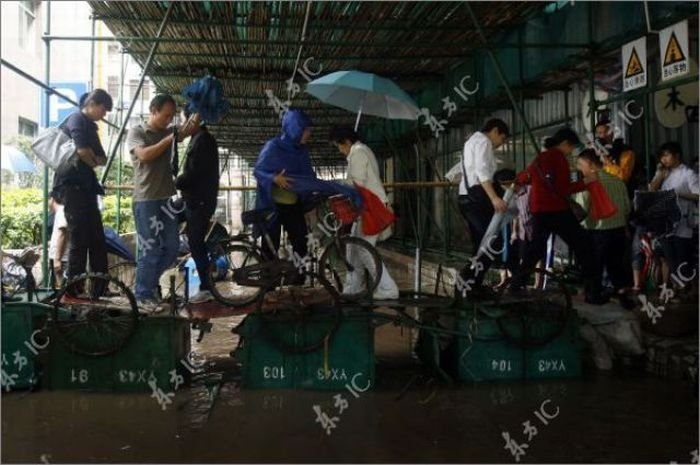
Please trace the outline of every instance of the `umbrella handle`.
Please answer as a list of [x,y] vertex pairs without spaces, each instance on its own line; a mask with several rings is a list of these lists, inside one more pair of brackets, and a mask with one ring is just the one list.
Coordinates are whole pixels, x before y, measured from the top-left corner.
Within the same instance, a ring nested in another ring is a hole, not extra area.
[[357,134],[358,126],[359,128],[359,123],[361,116],[365,97],[364,95],[362,99],[360,102],[360,106],[358,112],[358,113],[355,124],[354,130]]

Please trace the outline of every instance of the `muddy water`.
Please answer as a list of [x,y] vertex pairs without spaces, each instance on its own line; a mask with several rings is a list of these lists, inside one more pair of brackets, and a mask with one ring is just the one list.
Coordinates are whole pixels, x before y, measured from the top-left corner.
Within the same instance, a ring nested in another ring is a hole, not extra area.
[[[504,431],[526,447],[521,463],[557,462],[689,463],[691,451],[698,448],[698,398],[688,385],[633,373],[587,373],[583,379],[533,382],[495,382],[452,386],[420,378],[400,395],[419,368],[411,355],[411,331],[387,325],[376,331],[377,387],[354,398],[348,391],[342,394],[349,404],[340,416],[332,392],[240,390],[238,384],[239,369],[228,355],[238,341],[230,331],[243,317],[215,318],[212,332],[200,344],[193,340],[193,351],[208,360],[208,372],[180,391],[165,410],[148,394],[107,394],[41,391],[34,393],[13,392],[2,396],[2,462],[48,463],[101,462],[121,463],[290,462],[474,462],[515,463],[513,455],[505,448]],[[329,435],[316,420],[315,405],[339,419]],[[523,423],[529,421],[538,431],[528,442]],[[536,416],[544,407],[546,425]]]

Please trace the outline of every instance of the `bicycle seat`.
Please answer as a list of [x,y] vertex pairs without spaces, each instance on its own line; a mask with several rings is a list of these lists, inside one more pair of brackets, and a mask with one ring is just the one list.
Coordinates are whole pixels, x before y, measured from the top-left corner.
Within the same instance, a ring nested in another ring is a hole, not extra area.
[[235,235],[229,236],[228,239],[230,241],[246,241],[251,239],[251,233],[242,232]]
[[241,218],[243,225],[252,225],[264,223],[270,220],[275,214],[275,209],[257,209],[255,210],[249,210],[241,213]]

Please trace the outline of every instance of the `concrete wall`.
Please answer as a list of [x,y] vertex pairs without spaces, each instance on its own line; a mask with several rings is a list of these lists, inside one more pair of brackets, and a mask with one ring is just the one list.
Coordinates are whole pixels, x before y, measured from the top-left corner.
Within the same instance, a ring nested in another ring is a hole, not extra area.
[[[20,46],[20,14],[22,10],[19,1],[2,1],[0,5],[0,13],[2,30],[1,53],[3,59],[35,77],[43,80],[43,43],[41,36],[43,31],[44,11],[44,2],[37,2],[35,18],[32,25],[32,37],[24,47]],[[41,126],[39,91],[38,87],[3,66],[0,75],[0,92],[2,105],[0,130],[3,142],[18,134],[19,117],[24,118]]]

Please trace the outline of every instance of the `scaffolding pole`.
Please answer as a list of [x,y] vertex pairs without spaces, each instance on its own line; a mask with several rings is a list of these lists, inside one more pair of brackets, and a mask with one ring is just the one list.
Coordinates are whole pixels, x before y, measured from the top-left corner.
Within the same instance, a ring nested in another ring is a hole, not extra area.
[[466,7],[469,14],[487,53],[493,65],[497,75],[504,87],[507,95],[514,109],[515,108],[523,122],[525,128],[536,152],[539,152],[539,147],[530,128],[524,113],[517,103],[513,94],[510,86],[505,76],[498,60],[492,50],[487,40],[482,27],[475,14],[469,2],[466,2]]
[[[48,287],[49,283],[48,262],[48,198],[49,172],[48,167],[45,163],[44,168],[42,214],[42,276],[43,286]],[[50,118],[49,98],[50,80],[51,49],[50,40],[45,41],[45,65],[44,69],[45,75],[45,94],[46,104],[44,107],[43,121],[44,127],[48,127]],[[47,0],[45,4],[46,8],[44,22],[44,31],[45,35],[49,35],[51,31],[51,0]]]
[[[111,166],[118,150],[127,125],[132,112],[142,88],[147,74],[156,52],[159,43],[157,40],[152,46],[143,68],[140,80],[126,115],[121,123],[115,144],[105,166],[101,181],[103,185],[107,178]],[[170,2],[157,32],[157,37],[161,37],[176,2]],[[100,38],[94,38],[99,40]]]

